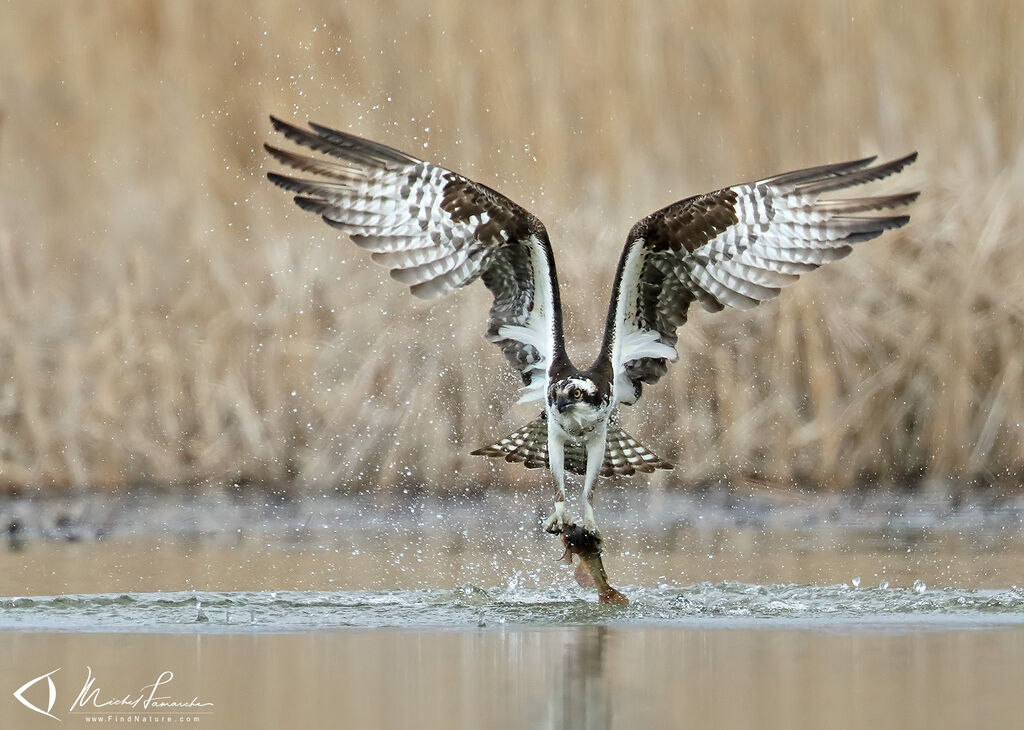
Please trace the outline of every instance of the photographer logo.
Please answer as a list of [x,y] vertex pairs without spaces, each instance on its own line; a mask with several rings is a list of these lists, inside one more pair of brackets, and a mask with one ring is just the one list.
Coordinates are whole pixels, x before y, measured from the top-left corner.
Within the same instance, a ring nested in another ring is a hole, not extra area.
[[[13,695],[22,705],[36,712],[59,721],[60,719],[51,714],[56,698],[56,687],[51,676],[61,669],[58,668],[29,681],[16,690]],[[24,693],[43,679],[47,681],[49,693],[46,711],[33,704],[24,697]]]
[[[88,722],[149,721],[174,719],[194,723],[199,722],[202,715],[211,715],[214,703],[202,700],[197,696],[187,699],[176,698],[167,690],[174,677],[174,672],[162,671],[153,682],[133,691],[111,694],[104,692],[99,685],[91,667],[87,666],[85,679],[80,690],[68,709],[69,716],[81,716]],[[57,698],[57,688],[52,676],[62,669],[58,668],[28,681],[12,694],[24,707],[55,720],[62,720],[52,712]],[[45,710],[41,705],[40,690],[29,691],[45,680],[48,691]],[[25,696],[30,693],[31,699]]]

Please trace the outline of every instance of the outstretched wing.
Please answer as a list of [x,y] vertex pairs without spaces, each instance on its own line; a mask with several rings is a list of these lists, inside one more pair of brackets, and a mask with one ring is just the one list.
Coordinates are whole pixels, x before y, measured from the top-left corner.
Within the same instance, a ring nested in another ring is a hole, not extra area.
[[372,259],[390,269],[392,278],[409,286],[415,297],[437,298],[480,277],[494,296],[486,337],[498,345],[532,391],[542,392],[544,377],[556,343],[561,341],[561,316],[556,273],[547,232],[537,218],[501,194],[453,172],[381,144],[315,124],[307,130],[272,117],[273,128],[292,141],[327,157],[305,156],[264,144],[266,150],[279,162],[316,177],[304,178],[268,173],[271,182],[296,194],[295,201],[299,207],[319,214],[327,224],[348,234],[355,244],[372,252]]
[[686,321],[689,304],[698,300],[708,311],[719,311],[727,306],[745,310],[779,294],[780,288],[797,280],[799,275],[850,254],[852,244],[874,238],[887,229],[903,226],[910,218],[877,213],[912,203],[919,193],[821,201],[820,195],[879,179],[897,172],[917,158],[916,153],[873,167],[871,158],[795,171],[679,201],[639,221],[631,230],[619,262],[600,357],[609,359],[615,374],[615,400],[620,403],[635,403],[644,383],[654,383],[667,371],[666,361],[676,359],[676,329]]

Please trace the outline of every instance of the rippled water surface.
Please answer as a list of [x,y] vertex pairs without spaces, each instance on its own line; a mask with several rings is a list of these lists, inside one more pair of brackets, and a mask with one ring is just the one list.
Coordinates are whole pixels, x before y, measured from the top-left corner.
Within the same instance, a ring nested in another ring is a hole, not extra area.
[[0,599],[0,630],[194,632],[281,632],[336,628],[469,629],[492,627],[522,628],[579,625],[781,628],[841,628],[849,630],[889,627],[911,630],[1024,624],[1024,590],[929,590],[921,584],[911,589],[855,588],[845,585],[826,586],[721,584],[704,583],[688,587],[626,587],[631,603],[624,607],[602,605],[581,588],[521,589],[464,587],[450,590],[307,592],[277,591],[222,593],[193,591],[160,593],[72,595]]
[[[176,503],[160,498],[134,498],[127,503],[0,505],[0,520],[18,520],[0,554],[0,668],[0,728],[55,727],[54,721],[16,702],[15,690],[44,675],[54,680],[54,713],[66,728],[97,722],[182,722],[210,728],[344,727],[741,728],[1016,727],[1024,713],[1024,505],[1013,501],[961,505],[889,498],[861,501],[829,497],[783,501],[662,495],[649,498],[621,492],[601,511],[608,576],[631,600],[626,607],[606,606],[574,583],[557,541],[536,528],[542,507],[523,495],[479,501],[379,503],[376,499],[265,500],[217,496]],[[134,697],[169,672],[174,682],[162,688],[170,697],[203,700],[205,710],[175,715],[104,702]],[[48,704],[44,680],[26,693],[36,707]],[[88,682],[98,693],[89,707],[74,702]]]

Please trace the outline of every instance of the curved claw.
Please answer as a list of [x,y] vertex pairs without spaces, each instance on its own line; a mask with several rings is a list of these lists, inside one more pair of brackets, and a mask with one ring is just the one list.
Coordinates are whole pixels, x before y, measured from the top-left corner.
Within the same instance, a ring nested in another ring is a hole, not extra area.
[[564,515],[564,502],[555,502],[555,509],[546,522],[543,529],[550,534],[561,534],[564,530],[565,526]]

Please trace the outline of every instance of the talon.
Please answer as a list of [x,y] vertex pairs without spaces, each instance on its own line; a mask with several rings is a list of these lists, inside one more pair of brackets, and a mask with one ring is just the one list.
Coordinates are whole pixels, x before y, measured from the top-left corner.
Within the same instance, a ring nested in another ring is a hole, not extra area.
[[544,530],[551,534],[559,534],[563,532],[565,526],[564,517],[564,502],[556,502],[554,511],[548,519],[544,526]]

